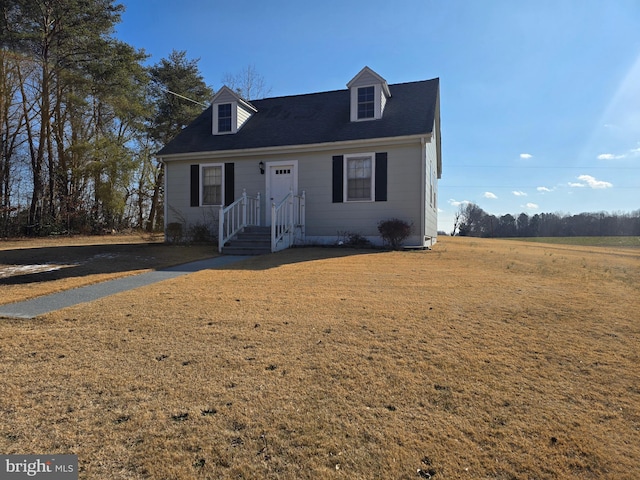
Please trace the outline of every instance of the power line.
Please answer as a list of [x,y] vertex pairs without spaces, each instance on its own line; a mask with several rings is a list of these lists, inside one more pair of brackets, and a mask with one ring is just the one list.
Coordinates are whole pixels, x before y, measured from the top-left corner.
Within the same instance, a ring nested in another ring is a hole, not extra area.
[[[441,180],[439,183],[439,188],[479,188],[484,189],[488,188],[501,189],[537,189],[540,185],[533,186],[513,185],[450,185],[445,183]],[[615,186],[609,188],[620,189],[640,189],[640,185],[636,186],[617,186],[613,185]],[[567,185],[562,185],[563,188],[583,188],[586,190],[592,190],[593,187],[587,188],[586,184],[584,187],[571,187]],[[546,191],[543,193],[551,193]]]
[[189,98],[180,94],[174,92],[161,86],[160,85],[160,89],[161,89],[167,93],[171,94],[180,98],[202,106],[204,107],[208,107],[208,105]]
[[446,168],[490,168],[495,169],[499,168],[522,169],[596,169],[619,170],[640,170],[640,167],[624,167],[602,166],[587,166],[583,165],[569,166],[526,166],[504,165],[462,165],[448,164]]

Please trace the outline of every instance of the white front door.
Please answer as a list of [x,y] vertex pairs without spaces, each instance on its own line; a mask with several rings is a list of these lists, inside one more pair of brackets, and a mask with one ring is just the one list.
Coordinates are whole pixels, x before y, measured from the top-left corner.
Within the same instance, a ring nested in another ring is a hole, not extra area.
[[267,162],[266,188],[267,199],[266,206],[266,224],[271,226],[271,207],[274,202],[277,206],[291,191],[297,195],[297,162]]

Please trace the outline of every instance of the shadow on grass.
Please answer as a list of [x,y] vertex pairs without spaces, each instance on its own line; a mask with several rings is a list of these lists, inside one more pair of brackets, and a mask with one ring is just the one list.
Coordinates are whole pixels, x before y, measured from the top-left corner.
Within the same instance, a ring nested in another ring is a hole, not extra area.
[[58,280],[92,275],[122,273],[139,270],[152,269],[157,270],[207,257],[216,255],[215,246],[176,246],[158,243],[135,243],[131,244],[106,244],[79,246],[60,246],[6,250],[0,250],[0,285],[17,285],[49,282]]
[[173,271],[183,271],[187,273],[210,268],[233,270],[266,270],[276,268],[289,264],[303,263],[326,259],[347,257],[355,255],[369,255],[390,252],[383,248],[313,247],[293,248],[276,253],[257,256],[249,256],[239,261],[235,260],[227,264],[223,261],[219,266],[211,267],[208,262],[218,255],[213,245],[181,246],[156,243],[137,243],[133,244],[107,244],[80,246],[62,246],[4,250],[0,250],[0,285],[21,285],[43,283],[66,279],[95,275],[134,272],[140,270]]
[[[311,246],[303,247],[293,248],[270,254],[262,255],[254,257],[247,257],[247,259],[227,265],[220,268],[228,270],[266,270],[280,267],[285,265],[310,262],[322,260],[342,258],[359,255],[371,255],[391,252],[391,250],[380,248],[368,248],[332,247],[320,247]],[[421,250],[405,251],[406,254],[412,254],[416,252],[424,252]]]

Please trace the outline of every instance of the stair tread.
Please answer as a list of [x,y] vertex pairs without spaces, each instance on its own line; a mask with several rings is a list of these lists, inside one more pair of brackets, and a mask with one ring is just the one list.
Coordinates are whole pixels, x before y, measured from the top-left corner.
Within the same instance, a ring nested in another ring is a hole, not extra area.
[[222,249],[222,254],[253,255],[258,255],[271,253],[271,227],[252,226],[248,226],[241,232],[239,232],[224,245]]

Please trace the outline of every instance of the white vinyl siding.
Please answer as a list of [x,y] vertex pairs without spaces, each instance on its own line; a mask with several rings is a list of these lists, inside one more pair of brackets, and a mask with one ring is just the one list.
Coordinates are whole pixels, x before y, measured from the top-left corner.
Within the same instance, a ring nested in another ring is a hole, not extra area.
[[[375,150],[381,152],[387,152],[387,200],[378,202],[374,201],[348,201],[346,195],[341,203],[334,203],[330,182],[332,162],[331,157],[320,153],[311,158],[300,158],[299,190],[306,192],[307,237],[311,242],[313,238],[332,239],[329,243],[336,242],[338,232],[358,233],[368,238],[373,242],[381,242],[377,226],[380,221],[395,218],[400,218],[416,226],[420,225],[422,213],[421,197],[422,181],[420,173],[421,146],[417,143],[413,145],[376,145]],[[363,156],[360,152],[340,149],[328,155],[344,155],[344,163],[351,156]],[[422,241],[416,227],[407,242],[415,245]],[[375,154],[373,170],[375,176]],[[375,199],[375,191],[371,196]]]
[[237,105],[237,114],[236,131],[238,131],[251,116],[251,113],[239,105]]
[[370,85],[378,84],[384,80],[374,72],[370,70],[364,69],[348,84],[348,88]]
[[[346,162],[349,157],[362,157],[362,149],[339,147],[334,150],[288,153],[277,152],[256,156],[250,153],[232,158],[235,165],[236,199],[245,188],[248,195],[255,196],[259,191],[263,200],[261,206],[263,224],[265,224],[266,209],[270,207],[266,189],[266,175],[260,175],[258,164],[262,160],[266,165],[272,162],[284,163],[298,161],[298,192],[306,192],[306,237],[308,243],[334,244],[339,240],[340,232],[359,233],[374,242],[381,241],[376,225],[382,220],[400,218],[414,225],[414,230],[406,243],[413,245],[422,244],[424,231],[418,227],[425,222],[425,206],[420,201],[425,192],[425,178],[420,175],[421,163],[425,161],[425,154],[419,141],[400,145],[388,144],[378,144],[370,151],[387,152],[388,157],[387,180],[387,200],[382,202],[370,201],[345,201],[333,204],[332,193],[333,155],[343,155]],[[224,160],[215,157],[203,162],[192,158],[166,162],[167,185],[166,196],[166,221],[194,225],[204,221],[211,222],[211,231],[216,232],[219,206],[190,207],[189,173],[191,164],[197,163],[223,166]],[[435,208],[429,208],[428,216],[429,228],[435,228]],[[426,144],[427,154],[435,162],[435,149],[432,144]],[[372,171],[375,176],[375,154],[373,158]],[[434,177],[434,190],[438,180]],[[425,204],[429,205],[427,196]]]
[[425,144],[425,157],[424,159],[426,172],[425,173],[425,182],[424,231],[424,237],[437,238],[437,220],[437,152],[436,143],[432,136],[431,141]]
[[383,115],[387,100],[387,98],[383,90],[381,88],[379,93],[380,95],[380,118]]

